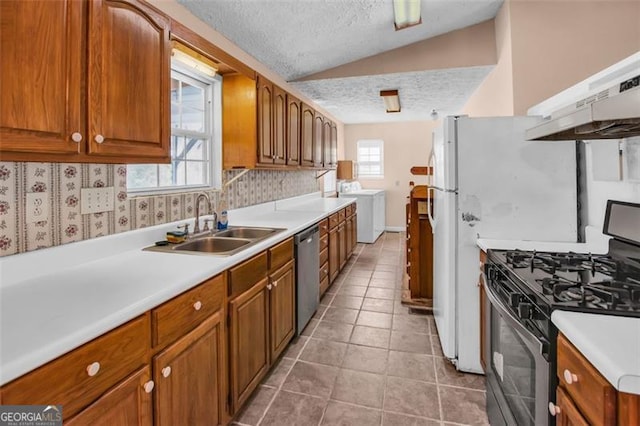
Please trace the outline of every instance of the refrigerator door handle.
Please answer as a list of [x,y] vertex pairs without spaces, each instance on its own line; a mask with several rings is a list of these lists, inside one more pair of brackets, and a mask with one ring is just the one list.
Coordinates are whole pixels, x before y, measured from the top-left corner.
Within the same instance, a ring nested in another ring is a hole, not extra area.
[[431,227],[432,233],[435,233],[436,223],[436,222],[432,214],[433,199],[431,194],[433,193],[435,196],[435,191],[433,187],[428,187],[427,190],[427,210],[428,218]]
[[433,143],[432,142],[432,147],[430,152],[428,165],[430,170],[431,170],[431,173],[428,178],[428,184],[429,186],[433,186],[435,178],[435,155]]

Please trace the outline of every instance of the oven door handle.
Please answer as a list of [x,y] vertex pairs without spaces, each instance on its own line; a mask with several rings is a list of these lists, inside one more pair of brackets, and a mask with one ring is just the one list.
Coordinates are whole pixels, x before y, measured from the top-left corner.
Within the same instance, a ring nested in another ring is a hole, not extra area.
[[491,304],[509,324],[523,335],[529,338],[524,341],[531,351],[536,350],[538,354],[543,354],[544,350],[544,345],[542,341],[522,324],[518,319],[514,317],[502,303],[502,302],[495,297],[486,280],[486,275],[485,277],[484,288],[486,296],[487,296]]

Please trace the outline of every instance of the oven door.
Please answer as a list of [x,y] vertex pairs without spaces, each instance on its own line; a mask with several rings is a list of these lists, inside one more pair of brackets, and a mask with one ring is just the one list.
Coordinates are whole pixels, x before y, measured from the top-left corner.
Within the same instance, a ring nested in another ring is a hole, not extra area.
[[487,387],[487,410],[491,426],[500,425],[536,426],[549,424],[549,415],[547,410],[549,386],[548,378],[550,365],[543,355],[543,344],[540,336],[528,329],[508,310],[485,280],[485,289],[490,306],[487,318],[489,322],[488,332]]

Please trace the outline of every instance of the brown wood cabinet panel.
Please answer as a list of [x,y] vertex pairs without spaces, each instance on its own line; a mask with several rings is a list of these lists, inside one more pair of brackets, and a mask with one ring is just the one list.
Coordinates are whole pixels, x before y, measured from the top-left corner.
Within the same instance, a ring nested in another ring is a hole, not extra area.
[[256,164],[257,128],[257,98],[256,81],[243,75],[229,75],[224,77],[224,81],[222,85],[222,127],[223,149],[223,169],[239,168],[254,168]]
[[352,218],[352,238],[351,236],[353,243],[353,249],[354,251],[357,245],[357,214],[355,214],[355,208],[354,210],[354,214]]
[[352,254],[353,248],[353,244],[352,240],[353,232],[352,233],[353,224],[352,217],[349,217],[345,222],[345,238],[346,242],[345,245],[345,253],[346,259],[350,258]]
[[[4,405],[23,405],[36,404],[40,405],[59,404],[64,405],[63,415],[65,419],[74,415],[109,389],[121,381],[134,371],[148,362],[148,355],[150,348],[150,322],[149,315],[143,315],[115,329],[29,373],[3,386],[0,392],[0,399]],[[45,386],[44,383],[55,383],[55,386]]]
[[345,265],[347,260],[346,249],[346,229],[345,224],[343,221],[338,227],[338,243],[339,269],[342,270]]
[[145,385],[151,381],[151,370],[147,365],[133,374],[102,396],[95,402],[65,423],[68,426],[83,426],[87,425],[98,426],[128,425],[135,426],[151,426],[153,422],[153,416],[152,393],[145,390]]
[[240,294],[249,289],[256,283],[267,276],[268,270],[268,256],[266,251],[265,251],[244,262],[237,266],[230,269],[228,275],[229,284],[229,289],[228,293],[230,298]]
[[640,425],[640,395],[629,394],[622,392],[617,392],[618,408],[618,425],[636,426]]
[[[321,282],[325,280],[328,280],[329,276],[329,265],[328,260],[321,264],[319,272],[319,278]],[[328,288],[328,283],[327,286]]]
[[[557,374],[560,386],[562,386],[588,421],[600,425],[616,425],[616,392],[612,385],[605,379],[567,339],[564,335],[559,334],[557,342]],[[568,370],[568,374],[573,375],[571,385],[565,380],[565,370]]]
[[134,0],[96,0],[88,3],[89,10],[88,83],[88,149],[91,154],[119,156],[124,152],[133,157],[151,157],[164,162],[169,162],[170,122],[169,96],[170,92],[170,21],[142,3]]
[[320,252],[328,247],[328,234],[325,233],[324,235],[321,234],[319,245],[320,245]]
[[230,325],[230,346],[229,350],[231,398],[232,402],[232,412],[238,410],[250,396],[266,373],[269,367],[269,355],[270,349],[268,333],[269,317],[269,297],[267,287],[269,279],[265,278],[258,282],[249,290],[240,295],[229,303]]
[[320,296],[324,295],[327,290],[329,286],[329,278],[327,277],[320,281]]
[[164,346],[182,336],[195,327],[211,315],[224,307],[226,294],[225,275],[221,274],[190,290],[172,299],[159,307],[152,310],[153,346]]
[[328,247],[324,247],[320,252],[319,257],[319,264],[322,265],[326,262],[328,261]]
[[561,388],[557,388],[557,400],[556,405],[560,410],[556,417],[556,426],[589,426],[589,422],[584,418],[569,396]]
[[78,153],[82,145],[71,140],[74,131],[86,138],[82,112],[81,83],[83,78],[82,53],[84,44],[83,27],[83,3],[75,0],[41,1],[2,0],[0,4],[0,49],[2,56],[0,63],[0,138],[0,149],[6,161],[8,152],[37,153]]
[[329,219],[329,228],[330,230],[336,227],[337,227],[340,222],[339,217],[339,213],[335,213],[331,215],[330,215],[328,219]]
[[272,247],[268,250],[269,256],[269,269],[273,270],[283,265],[293,258],[294,243],[292,238],[290,238]]
[[324,168],[333,168],[337,165],[332,161],[331,148],[331,121],[325,118],[323,124],[322,140],[323,154],[323,164]]
[[316,111],[314,115],[313,132],[313,167],[323,167],[323,132],[324,118],[321,114]]
[[315,111],[311,107],[304,103],[302,103],[301,134],[301,165],[310,167],[314,165],[314,121]]
[[202,322],[198,327],[156,356],[153,361],[154,380],[156,384],[155,412],[157,425],[202,424],[205,419],[207,424],[217,425],[222,423],[225,396],[224,383],[225,369],[224,352],[225,340],[222,310]]
[[337,149],[338,151],[337,142],[338,137],[337,134],[337,125],[333,122],[331,122],[330,139],[330,161],[333,168],[337,167]]
[[324,219],[318,223],[319,227],[320,235],[321,237],[327,234],[329,230],[329,220],[330,219],[326,218]]
[[287,165],[292,166],[296,166],[300,165],[301,135],[301,121],[302,117],[301,112],[301,101],[295,97],[287,93],[287,118],[286,122],[287,128],[286,134],[287,154]]
[[329,281],[333,282],[337,276],[340,270],[339,245],[339,240],[338,229],[337,227],[330,230],[329,235]]
[[274,84],[273,89],[274,100],[273,105],[273,157],[274,155],[273,163],[277,165],[284,165],[287,163],[286,150],[287,114],[287,95],[285,91]]
[[345,221],[346,217],[346,208],[344,208],[339,211],[338,212],[338,221],[339,223],[343,223]]
[[293,336],[295,331],[295,284],[294,261],[292,260],[270,276],[270,333],[271,346],[270,358],[272,362],[278,358]]
[[262,76],[258,76],[257,83],[257,100],[258,144],[257,163],[265,165],[269,165],[274,163],[275,156],[273,138],[273,107],[274,101],[273,84]]

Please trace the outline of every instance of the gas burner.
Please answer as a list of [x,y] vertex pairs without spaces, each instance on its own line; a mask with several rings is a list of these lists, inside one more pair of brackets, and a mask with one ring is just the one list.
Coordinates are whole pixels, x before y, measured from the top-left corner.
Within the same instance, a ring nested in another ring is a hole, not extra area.
[[593,302],[596,298],[592,291],[584,289],[584,287],[571,287],[563,293],[568,299],[583,302]]

